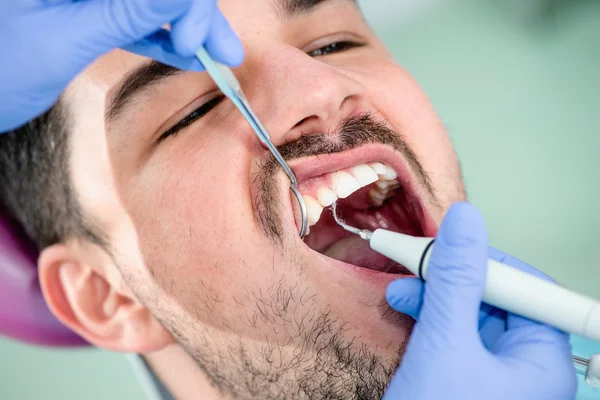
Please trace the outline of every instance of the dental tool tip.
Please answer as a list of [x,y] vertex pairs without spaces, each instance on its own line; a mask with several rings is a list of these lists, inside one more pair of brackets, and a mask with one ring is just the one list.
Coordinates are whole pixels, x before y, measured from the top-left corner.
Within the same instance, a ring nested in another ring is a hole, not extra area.
[[332,212],[333,216],[336,223],[345,230],[349,232],[357,235],[363,239],[363,240],[370,241],[372,237],[373,232],[363,229],[359,229],[346,224],[337,213],[337,202],[335,201],[331,204]]

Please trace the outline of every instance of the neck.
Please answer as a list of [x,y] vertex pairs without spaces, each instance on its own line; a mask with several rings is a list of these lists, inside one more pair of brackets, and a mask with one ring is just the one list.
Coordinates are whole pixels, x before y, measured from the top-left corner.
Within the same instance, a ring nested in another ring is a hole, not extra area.
[[154,373],[168,390],[176,400],[195,400],[199,398],[209,400],[220,400],[224,399],[223,395],[214,387],[206,376],[199,368],[188,354],[176,343],[156,352],[150,353],[143,355],[146,361],[151,367]]

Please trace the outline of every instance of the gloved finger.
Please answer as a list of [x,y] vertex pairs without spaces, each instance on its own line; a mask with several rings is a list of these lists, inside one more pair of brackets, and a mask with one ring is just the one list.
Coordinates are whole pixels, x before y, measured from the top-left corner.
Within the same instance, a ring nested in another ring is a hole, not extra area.
[[521,328],[507,331],[496,343],[491,350],[494,354],[507,356],[513,358],[534,360],[541,365],[548,365],[552,363],[556,363],[561,354],[565,357],[566,365],[571,364],[567,361],[571,358],[571,345],[567,334],[542,324],[530,324]]
[[208,53],[218,61],[231,66],[237,66],[243,58],[243,46],[220,11],[215,0],[203,0],[195,3],[189,12],[181,18],[173,22],[171,35],[176,52],[183,56],[193,56],[201,46],[206,44]]
[[[555,282],[549,276],[526,263],[518,259],[492,247],[489,247],[489,257],[493,259],[522,271],[551,282]],[[537,325],[538,323],[529,319],[520,316],[515,314],[509,313],[507,317],[507,329],[511,330],[512,329],[522,328],[529,325]]]
[[151,58],[160,62],[183,70],[196,71],[203,71],[204,69],[201,63],[194,57],[184,57],[175,53],[170,36],[170,32],[164,29],[162,29],[148,36],[139,41],[120,47],[123,49],[139,55]]
[[417,278],[402,278],[404,279],[399,279],[389,284],[386,291],[386,298],[390,306],[397,311],[411,316],[413,319],[418,320],[423,302],[424,286],[423,282]]
[[[535,391],[530,388],[527,392],[539,394],[534,398],[553,399],[574,399],[577,384],[576,373],[572,359],[572,351],[568,335],[543,325],[534,325],[521,329],[509,331],[499,339],[495,346],[491,350],[496,358],[501,360],[503,365],[517,365],[525,363],[542,373],[539,377],[543,379],[543,385],[538,387],[539,381],[528,382],[529,385],[538,386]],[[521,368],[512,368],[513,377],[508,380],[513,382],[523,378]],[[547,392],[541,393],[539,388],[544,388]],[[519,391],[528,390],[525,386]]]
[[60,11],[60,19],[56,15],[51,20],[53,24],[58,25],[54,28],[63,30],[64,39],[74,42],[75,47],[87,50],[88,54],[85,61],[90,62],[98,56],[115,48],[128,45],[158,31],[162,25],[179,18],[187,12],[194,0],[89,0],[53,7],[47,7],[47,11]]
[[27,0],[28,2],[37,3],[38,6],[52,6],[67,3],[73,3],[82,0]]
[[240,66],[244,58],[244,51],[243,46],[239,38],[234,32],[220,10],[218,10],[212,22],[212,25],[205,45],[208,52],[214,59],[224,64],[234,67]]
[[95,5],[103,15],[102,19],[106,25],[105,32],[112,41],[107,44],[117,47],[140,39],[158,30],[163,25],[177,19],[190,12],[192,8],[197,2],[190,0],[172,0],[168,1],[156,0],[90,0],[77,5]]
[[25,8],[42,7],[49,7],[59,5],[61,4],[75,2],[72,0],[22,0],[21,2],[20,0],[20,5]]
[[482,216],[475,207],[467,203],[457,203],[450,208],[441,225],[429,262],[423,307],[420,316],[420,321],[431,321],[437,330],[444,331],[446,337],[460,337],[477,333],[479,312],[486,278],[488,249],[486,229]]
[[[405,278],[394,281],[388,285],[386,292],[386,298],[391,307],[397,311],[411,316],[413,319],[418,320],[423,303],[423,298],[425,286],[423,282],[417,278]],[[482,304],[479,313],[479,330],[482,341],[488,348],[506,331],[506,312],[490,305],[486,304]]]
[[204,44],[208,37],[212,22],[218,10],[217,4],[217,0],[198,0],[192,4],[189,12],[172,22],[171,27],[173,41],[175,50],[180,54],[184,56],[193,56],[200,46]]
[[481,305],[479,313],[479,327],[480,329],[494,318],[502,314],[502,310],[490,305],[484,303]]
[[486,348],[490,349],[507,330],[507,315],[506,311],[491,306],[487,304],[482,304],[479,317],[479,333],[482,342]]

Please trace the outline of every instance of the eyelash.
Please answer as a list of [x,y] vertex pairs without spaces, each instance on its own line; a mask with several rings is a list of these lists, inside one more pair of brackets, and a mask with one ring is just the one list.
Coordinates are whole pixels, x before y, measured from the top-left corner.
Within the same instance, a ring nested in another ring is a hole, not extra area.
[[[164,141],[168,137],[173,136],[207,114],[224,100],[226,96],[219,96],[205,103],[188,115],[174,126],[161,135],[158,140],[157,143]],[[352,41],[339,41],[327,45],[306,54],[312,57],[322,57],[350,50],[356,48],[366,45],[363,43]]]
[[160,136],[157,142],[159,143],[163,141],[167,138],[176,134],[193,123],[207,114],[224,100],[225,96],[221,95],[203,104],[191,113],[184,118],[174,126],[168,130]]
[[340,41],[329,44],[313,51],[308,53],[311,57],[321,57],[350,50],[355,48],[362,47],[366,44],[354,41],[347,40],[345,41]]

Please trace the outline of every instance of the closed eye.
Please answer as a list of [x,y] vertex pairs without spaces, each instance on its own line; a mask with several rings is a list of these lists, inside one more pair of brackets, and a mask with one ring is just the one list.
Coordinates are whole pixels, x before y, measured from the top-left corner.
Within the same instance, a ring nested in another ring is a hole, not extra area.
[[225,96],[221,95],[203,104],[176,124],[161,135],[157,140],[157,144],[163,141],[167,138],[176,134],[182,130],[186,128],[198,120],[203,117],[222,102],[225,98]]
[[348,40],[344,40],[331,43],[325,46],[319,48],[307,53],[310,57],[321,57],[350,50],[356,48],[365,46],[367,44],[359,42]]

